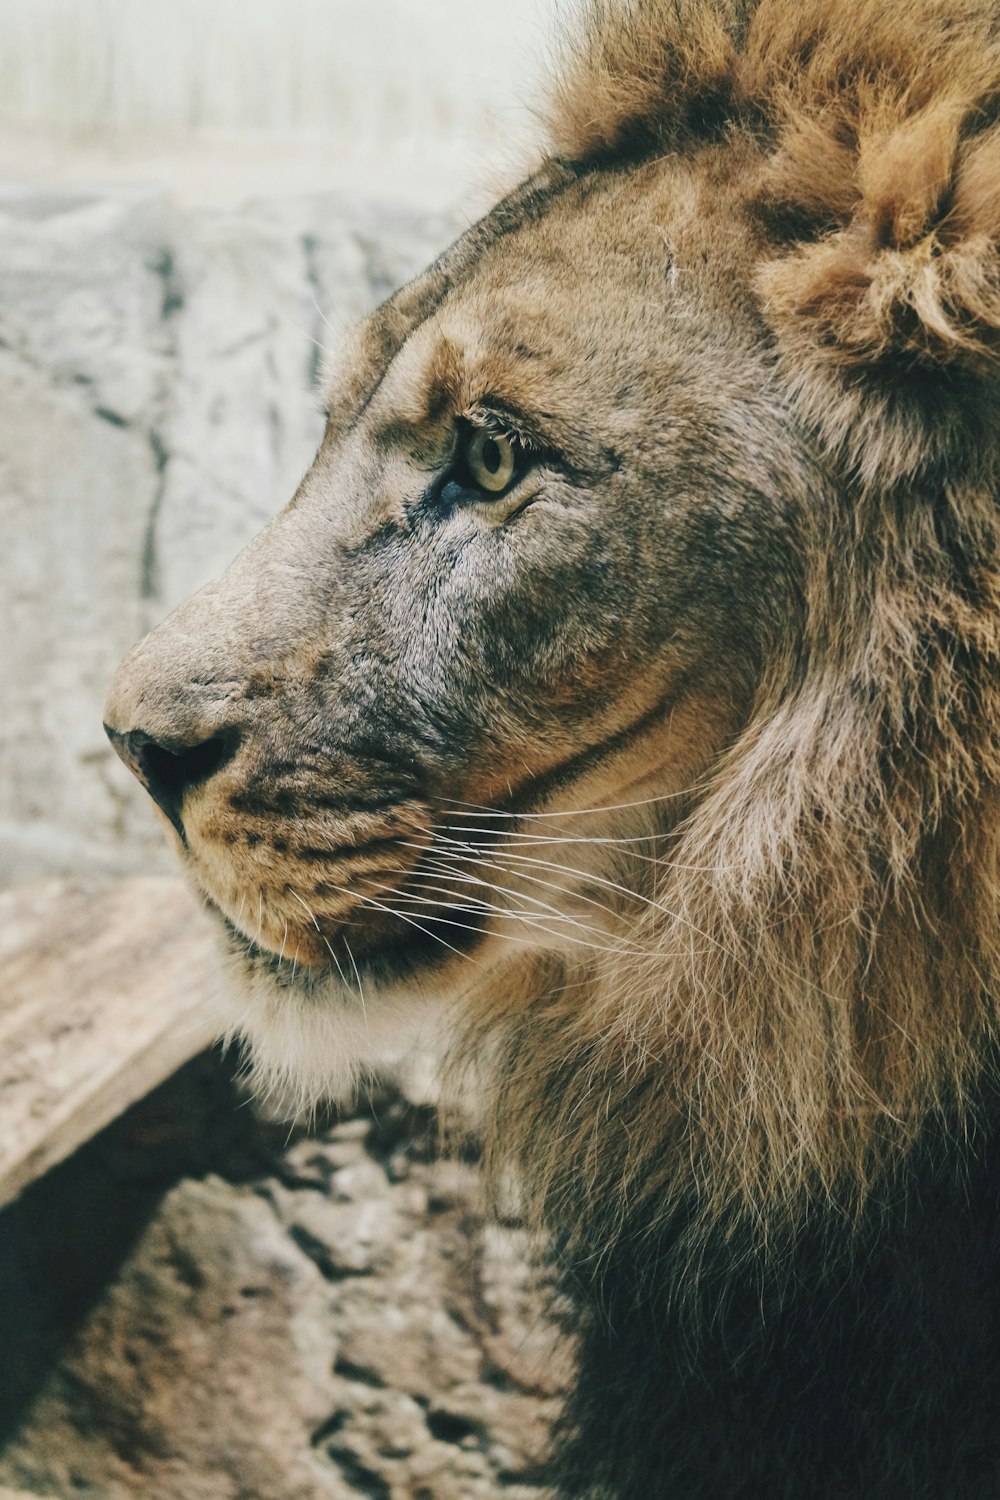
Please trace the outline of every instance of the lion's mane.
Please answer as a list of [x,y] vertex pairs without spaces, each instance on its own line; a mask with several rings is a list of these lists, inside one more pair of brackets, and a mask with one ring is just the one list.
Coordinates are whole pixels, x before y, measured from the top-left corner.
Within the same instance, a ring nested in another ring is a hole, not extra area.
[[[756,290],[774,340],[774,361],[799,419],[813,430],[853,500],[831,511],[811,539],[803,635],[769,664],[750,720],[676,830],[627,954],[611,953],[583,971],[523,972],[487,997],[474,1046],[492,1059],[492,1153],[516,1160],[540,1218],[557,1227],[592,1313],[582,1389],[568,1421],[578,1442],[568,1492],[648,1494],[803,1494],[794,1448],[807,1440],[774,1418],[781,1406],[822,1427],[835,1493],[855,1493],[838,1464],[854,1464],[868,1494],[987,1494],[996,1472],[978,1437],[954,1437],[946,1480],[913,1432],[941,1421],[936,1399],[969,1405],[963,1382],[914,1356],[913,1389],[903,1375],[911,1318],[947,1340],[948,1320],[928,1283],[983,1274],[994,1220],[996,999],[1000,990],[1000,252],[1000,24],[993,4],[760,1],[644,0],[591,6],[589,28],[569,47],[549,111],[554,153],[574,166],[621,170],[660,155],[749,149],[752,205],[762,244]],[[896,1380],[914,1426],[901,1446],[884,1423],[884,1392]],[[712,1456],[746,1442],[748,1489]],[[773,1381],[747,1374],[757,1360],[767,1369],[783,1339],[794,1351]],[[968,1223],[969,1267],[943,1225]],[[831,1393],[854,1381],[859,1400],[829,1414]],[[695,1371],[676,1401],[663,1371]],[[894,1332],[844,1339],[840,1322]]]
[[[679,1195],[702,1226],[739,1212],[768,1238],[823,1201],[849,1217],[902,1162],[931,1117],[970,1130],[980,1081],[995,1042],[1000,886],[1000,482],[997,434],[980,425],[995,394],[1000,313],[1000,129],[991,123],[1000,91],[1000,46],[991,6],[908,6],[764,3],[757,6],[663,3],[597,7],[557,90],[551,132],[561,154],[617,165],[745,128],[762,142],[758,208],[774,237],[758,278],[786,374],[854,488],[854,508],[830,515],[813,539],[803,638],[770,664],[750,722],[681,823],[629,952],[603,958],[582,997],[577,976],[522,981],[548,993],[525,1026],[524,990],[514,985],[491,1138],[518,1155],[549,1216],[606,1223],[608,1236],[635,1214],[668,1218]],[[496,1035],[497,992],[491,987],[485,1024]]]

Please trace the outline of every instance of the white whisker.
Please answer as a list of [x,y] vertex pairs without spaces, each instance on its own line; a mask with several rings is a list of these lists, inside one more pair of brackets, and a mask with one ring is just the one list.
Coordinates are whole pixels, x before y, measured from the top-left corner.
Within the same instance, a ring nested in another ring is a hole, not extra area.
[[349,943],[345,937],[343,937],[344,945],[354,971],[358,987],[358,992],[366,1027],[368,1027],[368,1016],[363,987],[358,966]]
[[[458,956],[464,958],[473,963],[478,962],[472,956],[446,942],[439,934],[429,931],[414,920],[362,892],[352,891],[333,882],[329,882],[339,893],[350,896],[354,900],[360,900],[389,915],[405,922],[422,932],[428,937],[440,943]],[[397,894],[396,889],[391,887],[376,887],[388,891],[393,894]]]
[[[671,835],[665,832],[642,835],[570,835],[548,834],[540,836],[532,832],[467,825],[460,828],[444,823],[434,825],[435,837],[445,834],[451,835],[459,842],[463,842],[468,834],[481,834],[491,838],[519,841],[516,847],[520,849],[536,848],[541,849],[554,845],[577,845],[619,847],[661,841]],[[692,873],[712,873],[716,867],[708,865],[694,865],[647,854],[628,847],[627,852],[630,857],[670,869]]]
[[[466,883],[475,884],[513,897],[517,900],[530,901],[557,920],[576,926],[592,935],[606,939],[610,937],[605,929],[594,927],[582,922],[549,903],[526,892],[516,891],[497,882],[489,882],[481,877],[470,875],[453,877],[450,870],[440,866],[437,872]],[[547,885],[556,890],[561,889],[551,882],[541,882],[536,877],[526,876],[537,883]],[[502,869],[499,865],[489,861],[476,861],[491,868]],[[509,908],[493,907],[500,914],[509,914]],[[594,902],[601,909],[611,913],[611,909]],[[515,875],[518,873],[507,869],[506,873]],[[520,913],[527,921],[529,913]]]
[[317,932],[332,958],[345,988],[350,988],[342,967],[332,946],[324,934],[314,913],[303,899],[295,892],[290,890],[289,894],[302,906],[311,920]]
[[628,810],[677,801],[697,791],[707,790],[711,782],[692,784],[674,793],[664,794],[622,803],[601,805],[594,807],[542,813],[536,812],[507,811],[487,805],[440,796],[436,800],[456,808],[455,817],[477,816],[487,812],[491,817],[508,818],[556,819],[566,817],[596,815],[607,812]]
[[[495,856],[490,857],[465,851],[458,852],[447,848],[440,851],[442,858],[455,860],[459,868],[462,863],[476,864],[488,870],[495,870],[521,880],[526,880],[562,895],[571,895],[574,900],[583,902],[616,919],[621,915],[616,909],[578,890],[568,890],[566,886],[520,870],[514,870],[504,864]],[[521,899],[538,900],[525,892],[517,892]],[[591,878],[584,872],[577,871],[585,880]]]
[[[446,905],[445,910],[493,917],[523,923],[550,936],[566,940],[566,935],[548,926],[543,918],[520,909],[515,910],[482,900],[475,906],[467,907],[450,900]],[[611,941],[608,934],[599,929],[589,927],[550,907],[552,915],[549,920],[571,925],[605,940],[598,944],[586,943],[570,936],[569,940],[599,951],[609,951],[628,952]],[[405,899],[440,908],[443,903],[408,892]],[[429,884],[428,888],[450,896],[454,894],[446,887]],[[505,887],[495,886],[496,890],[505,890]]]
[[[572,936],[555,933],[529,918],[521,917],[529,925],[538,927],[549,936],[564,941],[568,941],[595,951],[607,951],[603,947]],[[483,935],[483,928],[457,921],[451,918],[424,913],[424,920]],[[502,939],[506,942],[512,942],[535,948],[538,944],[527,938],[522,939],[510,934],[505,934]],[[517,918],[518,914],[500,910],[497,914],[511,918]],[[404,915],[397,910],[392,914],[400,917]],[[441,903],[427,902],[428,904],[440,907]]]
[[[529,865],[561,874],[566,874],[585,884],[593,884],[619,893],[676,921],[689,928],[693,934],[706,939],[712,947],[721,948],[721,943],[681,914],[673,911],[654,899],[601,875],[551,861],[547,861],[505,850],[505,858],[520,865]],[[549,884],[521,870],[502,864],[497,860],[473,856],[456,844],[453,857],[463,857],[490,867],[505,870],[508,874]],[[574,899],[589,900],[580,891],[572,891]],[[553,885],[555,890],[566,890],[563,886]],[[617,915],[612,908],[604,907],[611,913]],[[442,853],[449,854],[453,852],[447,849]]]

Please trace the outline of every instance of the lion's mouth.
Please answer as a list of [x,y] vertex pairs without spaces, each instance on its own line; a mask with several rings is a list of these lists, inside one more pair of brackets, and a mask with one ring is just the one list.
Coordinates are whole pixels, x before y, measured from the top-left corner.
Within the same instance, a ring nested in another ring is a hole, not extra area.
[[185,862],[204,899],[221,924],[230,955],[246,976],[265,975],[283,985],[309,989],[331,980],[353,993],[437,971],[470,957],[499,919],[504,898],[494,886],[490,860],[498,840],[507,830],[512,814],[434,808],[415,800],[365,812],[364,819],[299,818],[293,827],[287,817],[222,823],[208,804],[190,807],[192,831]]
[[486,936],[486,915],[478,919],[465,913],[461,925],[450,920],[447,907],[440,914],[421,911],[419,917],[395,912],[383,915],[377,923],[347,923],[319,931],[288,934],[277,949],[237,925],[215,901],[206,896],[207,906],[220,921],[230,952],[249,972],[266,974],[283,986],[310,989],[333,978],[351,991],[364,993],[365,986],[398,982],[419,973],[433,972],[460,958],[469,958]]

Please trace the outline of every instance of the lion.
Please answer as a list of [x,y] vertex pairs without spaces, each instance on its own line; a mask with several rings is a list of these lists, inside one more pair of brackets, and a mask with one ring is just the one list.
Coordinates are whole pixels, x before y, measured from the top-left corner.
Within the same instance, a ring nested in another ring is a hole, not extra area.
[[579,1370],[552,1460],[562,1495],[578,1497],[982,1497],[1000,1494],[997,1023],[1000,953],[1000,10],[982,0],[596,0],[563,52],[547,107],[547,143],[529,177],[361,326],[338,363],[317,458],[288,506],[229,568],[133,648],[107,703],[108,734],[158,806],[186,870],[219,922],[234,973],[232,1022],[269,1076],[314,1095],[342,1091],[438,1008],[453,1052],[476,1080],[489,1173],[519,1175],[527,1211],[548,1231],[578,1311]]

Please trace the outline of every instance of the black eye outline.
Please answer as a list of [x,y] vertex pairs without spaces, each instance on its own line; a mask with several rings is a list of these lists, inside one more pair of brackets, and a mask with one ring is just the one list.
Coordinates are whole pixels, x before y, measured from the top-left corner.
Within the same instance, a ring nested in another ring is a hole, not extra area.
[[[536,455],[516,433],[492,423],[463,422],[459,432],[451,478],[489,501],[500,500],[521,480]],[[497,475],[503,481],[495,487],[479,476],[484,473]],[[491,444],[497,461],[495,470],[490,460]]]

